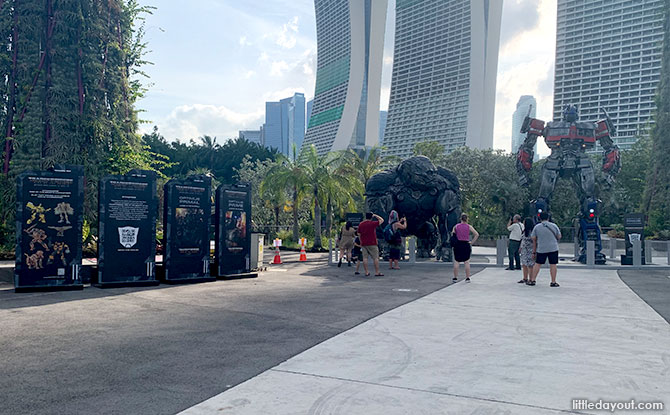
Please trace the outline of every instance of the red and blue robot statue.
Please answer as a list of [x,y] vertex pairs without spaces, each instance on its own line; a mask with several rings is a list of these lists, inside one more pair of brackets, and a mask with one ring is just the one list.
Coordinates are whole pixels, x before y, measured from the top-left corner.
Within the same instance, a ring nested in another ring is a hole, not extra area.
[[605,255],[601,252],[602,248],[598,216],[600,203],[595,194],[595,178],[593,166],[586,151],[594,148],[597,140],[604,150],[603,167],[608,186],[612,184],[621,167],[619,148],[614,143],[612,139],[616,129],[606,111],[602,110],[606,118],[596,122],[580,122],[577,106],[569,105],[564,108],[562,121],[546,122],[526,116],[520,132],[527,135],[517,154],[517,168],[520,184],[526,187],[529,183],[528,172],[532,169],[533,149],[539,136],[543,136],[547,145],[551,149],[551,153],[542,167],[540,188],[538,198],[531,202],[531,208],[534,213],[536,222],[542,210],[549,212],[549,204],[558,177],[572,178],[578,190],[581,204],[579,237],[580,243],[580,254],[578,260],[586,264],[586,241],[595,240],[595,264],[605,264]]

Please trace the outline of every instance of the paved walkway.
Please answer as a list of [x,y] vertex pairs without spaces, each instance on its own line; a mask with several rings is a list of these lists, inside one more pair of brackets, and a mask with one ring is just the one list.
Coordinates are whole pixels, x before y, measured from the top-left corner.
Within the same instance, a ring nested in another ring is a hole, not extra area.
[[[614,271],[574,269],[559,271],[560,288],[548,287],[548,270],[542,270],[537,287],[530,287],[512,282],[508,272],[498,268],[489,268],[474,276],[471,284],[461,282],[385,313],[326,341],[235,387],[183,412],[188,415],[225,414],[550,414],[570,412],[572,399],[624,401],[661,401],[670,406],[670,325],[625,285]],[[575,413],[598,413],[581,410]]]

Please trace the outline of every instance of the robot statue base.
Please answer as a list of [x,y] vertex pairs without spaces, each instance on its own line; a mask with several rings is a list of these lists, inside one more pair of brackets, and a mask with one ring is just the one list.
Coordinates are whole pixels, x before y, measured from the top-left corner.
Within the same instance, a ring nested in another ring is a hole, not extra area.
[[[452,172],[441,167],[436,167],[426,156],[415,156],[402,161],[397,167],[374,175],[369,180],[366,186],[367,210],[387,218],[391,210],[396,210],[401,218],[407,217],[407,228],[403,236],[412,235],[417,236],[417,258],[430,258],[434,249],[436,258],[445,262],[452,261],[452,253],[449,241],[449,232],[458,222],[460,215],[460,189],[458,180]],[[386,245],[382,238],[378,238],[383,251]],[[380,237],[385,224],[377,232]]]

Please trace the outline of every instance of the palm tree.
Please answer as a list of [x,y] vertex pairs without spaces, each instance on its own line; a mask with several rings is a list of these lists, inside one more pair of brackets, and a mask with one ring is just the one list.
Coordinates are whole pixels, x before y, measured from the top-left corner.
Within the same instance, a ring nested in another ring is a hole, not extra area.
[[299,160],[296,156],[297,151],[295,145],[293,147],[293,160],[281,154],[277,154],[277,162],[268,172],[259,189],[261,194],[265,194],[272,188],[284,189],[288,190],[292,198],[293,228],[293,239],[297,242],[299,237],[298,208],[301,201],[305,194],[307,182],[305,172]]
[[346,159],[346,163],[342,165],[342,169],[345,175],[352,177],[357,183],[351,185],[364,200],[365,190],[368,182],[372,176],[388,168],[397,163],[397,157],[382,157],[382,147],[374,146],[363,155],[351,149],[347,150],[345,155]]
[[327,237],[331,236],[333,217],[333,210],[336,209],[342,212],[343,208],[351,211],[355,210],[355,202],[351,191],[358,193],[361,189],[357,189],[357,180],[349,173],[347,161],[347,154],[344,150],[330,155],[326,163],[325,167],[328,172],[322,186],[321,195],[321,203],[326,205],[326,225]]
[[201,145],[205,158],[208,163],[207,168],[211,171],[213,171],[214,158],[218,149],[220,148],[219,144],[215,141],[217,141],[216,137],[212,137],[207,135],[203,135],[205,136],[200,137]]

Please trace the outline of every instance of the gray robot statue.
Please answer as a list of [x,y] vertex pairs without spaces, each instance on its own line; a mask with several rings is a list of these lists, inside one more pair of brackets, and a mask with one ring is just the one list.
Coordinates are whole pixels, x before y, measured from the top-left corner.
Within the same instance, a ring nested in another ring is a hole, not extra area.
[[563,120],[547,122],[526,116],[520,132],[526,134],[525,140],[518,150],[517,157],[517,168],[520,178],[520,184],[525,186],[529,184],[528,173],[532,167],[533,149],[538,137],[543,136],[547,145],[552,151],[542,168],[540,188],[538,198],[530,203],[536,219],[543,210],[549,212],[549,204],[558,177],[572,178],[579,193],[581,205],[579,235],[581,249],[579,259],[581,263],[586,263],[586,241],[594,240],[596,249],[596,263],[605,264],[605,256],[601,253],[602,248],[598,218],[600,201],[595,197],[595,179],[594,170],[587,151],[593,149],[598,140],[604,151],[602,168],[606,175],[608,184],[612,183],[621,166],[619,149],[610,137],[615,134],[616,129],[606,111],[603,110],[605,118],[596,122],[580,122],[577,106],[567,105],[563,113]]
[[[396,210],[400,217],[406,217],[408,226],[405,234],[417,236],[417,256],[426,258],[431,256],[431,252],[434,248],[438,260],[451,261],[451,248],[449,244],[449,233],[453,226],[459,222],[461,197],[458,179],[452,172],[441,167],[436,167],[426,156],[415,156],[402,161],[397,167],[377,174],[371,177],[366,186],[366,193],[368,210],[387,218],[391,210]],[[437,217],[437,225],[433,219]]]

